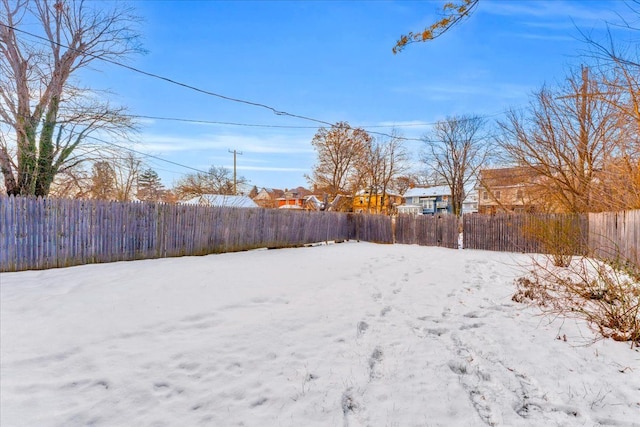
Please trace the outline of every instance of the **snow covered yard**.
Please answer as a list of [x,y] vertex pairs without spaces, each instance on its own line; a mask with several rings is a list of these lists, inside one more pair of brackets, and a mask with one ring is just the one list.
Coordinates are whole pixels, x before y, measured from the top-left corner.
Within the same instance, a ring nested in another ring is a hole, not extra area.
[[515,279],[530,260],[526,255],[399,245],[346,243],[312,247],[106,264],[0,275],[0,424],[4,426],[480,426],[597,425],[640,426],[640,353],[624,343],[603,340],[587,346],[594,337],[583,323],[541,318],[536,310],[511,301]]

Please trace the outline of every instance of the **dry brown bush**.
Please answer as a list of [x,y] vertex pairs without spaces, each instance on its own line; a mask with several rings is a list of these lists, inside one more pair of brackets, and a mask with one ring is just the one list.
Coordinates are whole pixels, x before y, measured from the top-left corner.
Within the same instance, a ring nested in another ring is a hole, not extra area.
[[523,229],[523,233],[529,238],[539,243],[542,252],[549,255],[553,262],[554,266],[561,267],[565,267],[569,265],[573,256],[583,254],[585,246],[581,216],[576,214],[550,214],[546,215],[532,216]]
[[529,275],[516,280],[517,290],[512,299],[518,302],[526,302],[538,305],[544,314],[556,316],[571,317],[585,320],[592,329],[602,337],[631,343],[631,345],[640,346],[640,284],[632,276],[601,261],[587,257],[574,257],[572,261],[565,266],[556,266],[549,258],[534,259],[534,266]]

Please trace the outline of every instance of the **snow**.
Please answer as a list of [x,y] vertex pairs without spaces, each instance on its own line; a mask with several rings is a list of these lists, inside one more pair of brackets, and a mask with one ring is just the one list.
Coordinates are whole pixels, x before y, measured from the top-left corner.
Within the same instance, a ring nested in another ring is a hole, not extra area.
[[209,206],[220,206],[246,208],[259,208],[260,206],[255,203],[252,199],[247,196],[228,195],[208,194],[203,194],[203,195],[195,197],[183,203],[187,204]]
[[406,199],[416,197],[432,197],[446,195],[451,195],[451,188],[445,184],[444,186],[422,187],[416,187],[408,189],[403,196]]
[[542,318],[537,310],[511,301],[515,280],[530,261],[529,255],[351,242],[310,247],[94,265],[0,275],[0,424],[4,426],[456,426],[576,426],[595,425],[640,426],[640,353],[625,343],[595,339],[588,327],[578,321]]

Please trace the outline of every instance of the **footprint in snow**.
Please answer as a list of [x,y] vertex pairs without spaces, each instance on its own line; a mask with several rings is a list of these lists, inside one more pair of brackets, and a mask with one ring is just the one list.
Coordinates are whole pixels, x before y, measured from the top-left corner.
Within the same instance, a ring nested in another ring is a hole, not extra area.
[[367,323],[364,321],[359,321],[357,325],[357,333],[358,337],[362,336],[367,330],[369,327],[368,323]]
[[369,359],[370,379],[378,379],[383,376],[380,367],[380,365],[383,359],[383,352],[380,347],[376,347],[373,351]]

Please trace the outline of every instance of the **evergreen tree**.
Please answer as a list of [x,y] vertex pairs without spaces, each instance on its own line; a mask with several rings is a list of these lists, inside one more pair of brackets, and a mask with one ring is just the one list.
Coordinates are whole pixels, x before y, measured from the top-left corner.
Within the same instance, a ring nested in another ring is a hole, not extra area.
[[165,189],[157,172],[150,168],[143,170],[138,177],[137,188],[137,198],[142,201],[158,202],[162,200],[165,192]]

